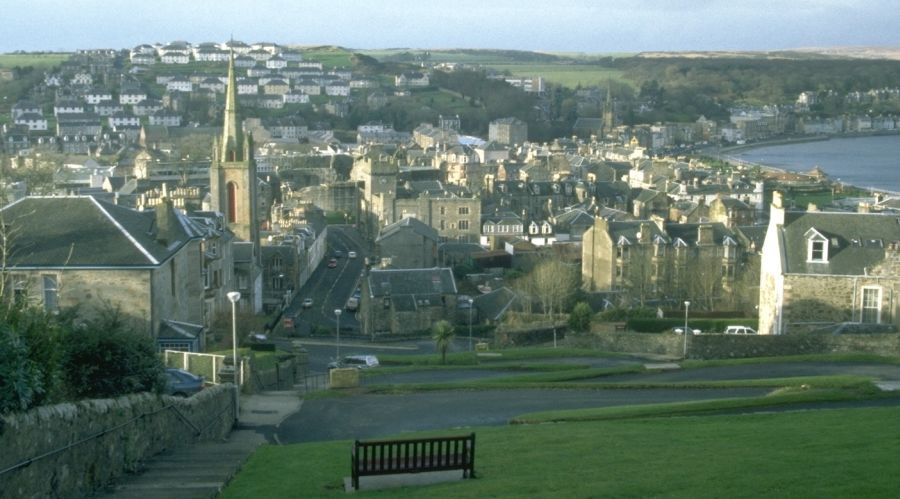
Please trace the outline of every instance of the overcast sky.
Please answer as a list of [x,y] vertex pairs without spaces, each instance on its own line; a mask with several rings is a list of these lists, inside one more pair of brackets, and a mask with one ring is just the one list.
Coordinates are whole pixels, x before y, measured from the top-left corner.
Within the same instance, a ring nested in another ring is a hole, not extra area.
[[130,48],[138,44],[182,40],[191,42],[224,41],[231,38],[249,43],[261,41],[298,45],[338,45],[350,48],[485,48],[594,53],[691,50],[759,50],[843,46],[900,46],[900,0],[541,0],[457,0],[450,2],[431,0],[0,0],[0,52],[97,48]]

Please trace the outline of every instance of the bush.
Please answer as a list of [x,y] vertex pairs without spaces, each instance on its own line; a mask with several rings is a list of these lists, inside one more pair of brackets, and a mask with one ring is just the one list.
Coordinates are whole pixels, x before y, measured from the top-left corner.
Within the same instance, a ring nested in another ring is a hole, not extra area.
[[656,318],[656,310],[649,308],[613,308],[604,311],[598,314],[601,321],[610,322],[617,322],[626,321],[633,318]]
[[590,330],[591,321],[593,312],[588,304],[584,302],[578,302],[575,306],[570,314],[568,321],[568,325],[571,330],[575,332],[585,332]]
[[62,361],[63,375],[70,394],[73,398],[106,398],[144,391],[161,392],[165,385],[162,361],[157,354],[152,338],[128,328],[116,312],[103,314],[98,320],[89,321],[74,328],[64,341],[64,352]]
[[24,411],[34,406],[45,389],[41,381],[42,375],[38,364],[29,358],[27,344],[5,323],[0,331],[0,414],[17,411]]

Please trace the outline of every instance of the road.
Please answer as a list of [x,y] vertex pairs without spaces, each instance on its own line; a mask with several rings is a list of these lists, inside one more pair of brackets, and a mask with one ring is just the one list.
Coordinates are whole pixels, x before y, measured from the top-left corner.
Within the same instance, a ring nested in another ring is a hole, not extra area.
[[[364,266],[364,260],[367,254],[356,229],[351,226],[331,225],[328,230],[326,256],[307,282],[296,294],[292,302],[285,311],[285,316],[294,317],[295,329],[300,335],[308,335],[314,327],[327,328],[333,332],[337,326],[337,318],[334,310],[341,310],[340,325],[342,331],[359,332],[359,323],[354,314],[345,310],[346,302],[359,285]],[[337,258],[337,268],[329,268],[326,263],[334,256],[336,251],[340,251],[342,256]],[[307,298],[313,299],[313,306],[309,308],[302,308],[302,301]],[[348,258],[349,251],[357,252],[357,258]]]

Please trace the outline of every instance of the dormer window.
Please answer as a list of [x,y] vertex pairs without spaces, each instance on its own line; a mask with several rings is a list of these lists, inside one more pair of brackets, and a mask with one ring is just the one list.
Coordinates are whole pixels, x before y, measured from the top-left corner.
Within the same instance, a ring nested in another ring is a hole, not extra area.
[[813,262],[824,263],[828,261],[828,238],[823,235],[815,229],[809,229],[804,236],[807,238],[807,262]]

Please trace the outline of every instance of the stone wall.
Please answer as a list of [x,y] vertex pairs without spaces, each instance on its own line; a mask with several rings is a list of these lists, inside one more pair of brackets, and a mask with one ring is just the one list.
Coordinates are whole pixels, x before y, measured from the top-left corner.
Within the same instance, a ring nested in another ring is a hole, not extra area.
[[[722,359],[832,353],[866,353],[890,356],[900,355],[900,334],[877,334],[836,336],[819,334],[771,335],[737,335],[710,334],[688,336],[688,357],[694,359]],[[682,357],[684,339],[679,335],[664,333],[657,334],[626,332],[620,333],[604,332],[594,334],[590,340],[593,348],[612,352],[635,353],[644,353]]]
[[230,384],[211,387],[192,397],[183,399],[146,393],[111,399],[90,400],[37,408],[24,413],[10,414],[0,418],[0,498],[80,497],[89,495],[122,474],[138,469],[142,461],[162,451],[199,441],[220,439],[229,434],[233,425],[233,390]]

